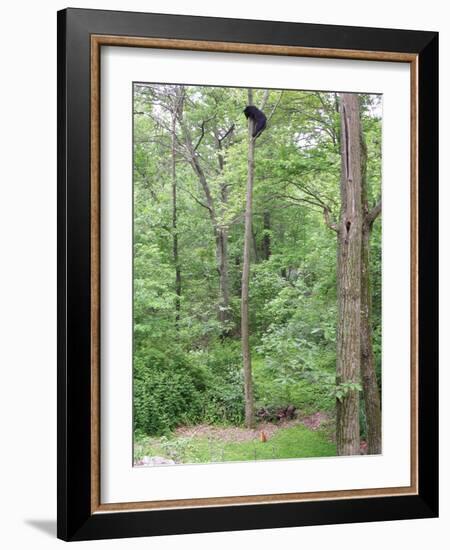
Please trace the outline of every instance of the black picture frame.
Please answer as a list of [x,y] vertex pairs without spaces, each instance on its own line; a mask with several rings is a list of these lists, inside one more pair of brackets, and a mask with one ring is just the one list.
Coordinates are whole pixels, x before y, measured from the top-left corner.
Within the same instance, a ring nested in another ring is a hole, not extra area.
[[[58,424],[58,511],[57,536],[65,541],[267,528],[437,517],[438,511],[438,145],[438,34],[433,32],[337,26],[78,9],[68,9],[58,12]],[[368,498],[348,498],[310,501],[200,507],[93,513],[91,501],[93,480],[91,445],[92,416],[91,411],[92,382],[91,373],[92,342],[91,337],[91,146],[91,35],[103,35],[304,47],[359,52],[398,52],[417,55],[418,195],[418,432],[418,494]]]

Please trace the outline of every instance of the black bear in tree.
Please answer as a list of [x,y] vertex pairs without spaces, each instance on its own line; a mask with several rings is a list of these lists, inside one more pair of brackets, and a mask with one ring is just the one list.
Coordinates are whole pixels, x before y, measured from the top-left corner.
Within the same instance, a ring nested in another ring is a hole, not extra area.
[[250,118],[254,121],[254,127],[252,135],[255,139],[259,136],[266,127],[267,119],[264,113],[255,106],[245,106],[244,113],[247,119]]

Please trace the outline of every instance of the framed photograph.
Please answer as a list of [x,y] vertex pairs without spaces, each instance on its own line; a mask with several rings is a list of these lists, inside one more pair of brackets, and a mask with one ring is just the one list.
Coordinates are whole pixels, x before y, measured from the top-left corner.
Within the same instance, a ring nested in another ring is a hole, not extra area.
[[438,35],[434,32],[367,28],[76,9],[58,12],[58,537],[64,541],[433,517],[438,515],[437,269]]

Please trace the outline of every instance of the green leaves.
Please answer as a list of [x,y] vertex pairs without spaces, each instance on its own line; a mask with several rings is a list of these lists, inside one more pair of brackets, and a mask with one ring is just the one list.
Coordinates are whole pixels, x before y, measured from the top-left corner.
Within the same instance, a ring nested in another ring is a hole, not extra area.
[[354,392],[358,392],[362,391],[362,387],[360,383],[352,382],[343,382],[337,385],[336,385],[335,389],[334,394],[337,400],[342,401],[349,393]]

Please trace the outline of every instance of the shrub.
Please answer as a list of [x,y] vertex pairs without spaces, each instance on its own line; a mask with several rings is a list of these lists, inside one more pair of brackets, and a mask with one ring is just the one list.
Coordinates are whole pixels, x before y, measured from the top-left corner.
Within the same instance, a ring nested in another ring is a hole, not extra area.
[[244,396],[241,353],[239,342],[223,342],[212,346],[208,351],[193,354],[195,363],[203,374],[206,386],[202,399],[202,416],[204,421],[210,423],[228,423],[239,424],[243,422],[244,414]]
[[316,383],[312,382],[305,377],[294,372],[286,374],[284,378],[281,376],[283,368],[279,373],[273,365],[268,365],[262,361],[256,360],[254,374],[255,405],[256,409],[266,407],[275,409],[292,404],[298,409],[299,414],[310,414],[318,410],[327,411],[333,411],[335,404],[335,397],[330,393],[330,384]]
[[134,429],[136,434],[158,435],[165,434],[180,425],[196,423],[197,422],[242,424],[244,417],[244,401],[243,378],[241,366],[241,355],[239,343],[226,342],[213,345],[208,351],[185,353],[179,350],[173,350],[165,353],[155,348],[141,350],[136,354],[134,366]]
[[134,389],[134,429],[138,432],[150,435],[159,435],[167,432],[179,425],[198,421],[202,407],[201,402],[201,394],[204,389],[204,381],[201,373],[190,365],[186,358],[180,354],[166,355],[157,350],[152,350],[144,360],[136,358],[135,364]]
[[225,378],[218,376],[212,377],[204,396],[204,407],[203,412],[204,420],[209,423],[222,423],[242,424],[244,417],[244,391],[243,376],[240,371],[229,372]]

